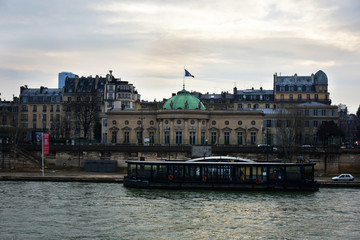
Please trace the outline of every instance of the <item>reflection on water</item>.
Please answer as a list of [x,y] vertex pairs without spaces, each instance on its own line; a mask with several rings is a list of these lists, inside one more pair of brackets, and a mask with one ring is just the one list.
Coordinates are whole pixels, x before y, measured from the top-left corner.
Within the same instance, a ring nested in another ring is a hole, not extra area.
[[210,191],[150,190],[126,189],[120,184],[72,183],[30,182],[0,182],[0,235],[2,239],[188,239],[358,239],[360,235],[359,223],[360,219],[359,189],[322,189],[318,192],[311,193]]

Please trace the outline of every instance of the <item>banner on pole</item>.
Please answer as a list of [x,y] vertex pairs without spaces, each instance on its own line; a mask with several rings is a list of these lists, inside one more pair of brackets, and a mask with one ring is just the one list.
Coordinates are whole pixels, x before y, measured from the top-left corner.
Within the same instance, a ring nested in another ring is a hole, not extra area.
[[49,153],[49,133],[43,133],[43,151],[44,155],[48,155]]

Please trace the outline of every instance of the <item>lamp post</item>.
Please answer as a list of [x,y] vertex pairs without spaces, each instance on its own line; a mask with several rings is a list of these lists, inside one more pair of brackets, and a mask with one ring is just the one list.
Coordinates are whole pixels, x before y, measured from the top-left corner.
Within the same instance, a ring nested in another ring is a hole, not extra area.
[[78,137],[78,171],[80,171],[80,137]]

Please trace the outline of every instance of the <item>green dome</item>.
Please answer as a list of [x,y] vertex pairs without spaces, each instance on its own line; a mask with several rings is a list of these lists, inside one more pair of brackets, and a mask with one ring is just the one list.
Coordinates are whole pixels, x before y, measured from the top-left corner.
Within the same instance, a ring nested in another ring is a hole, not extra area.
[[174,109],[196,109],[205,110],[204,106],[199,99],[193,96],[189,92],[184,89],[178,92],[177,93],[177,94],[166,101],[163,106],[163,109],[169,109],[167,110]]

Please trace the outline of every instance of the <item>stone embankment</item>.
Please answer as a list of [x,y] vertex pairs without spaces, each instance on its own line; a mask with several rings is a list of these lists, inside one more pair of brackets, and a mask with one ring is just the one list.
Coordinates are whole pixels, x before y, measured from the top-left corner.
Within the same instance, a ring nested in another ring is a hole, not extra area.
[[123,183],[124,174],[114,173],[83,172],[69,171],[45,171],[43,176],[42,171],[0,171],[0,181],[41,181],[64,182],[87,182],[110,183]]

